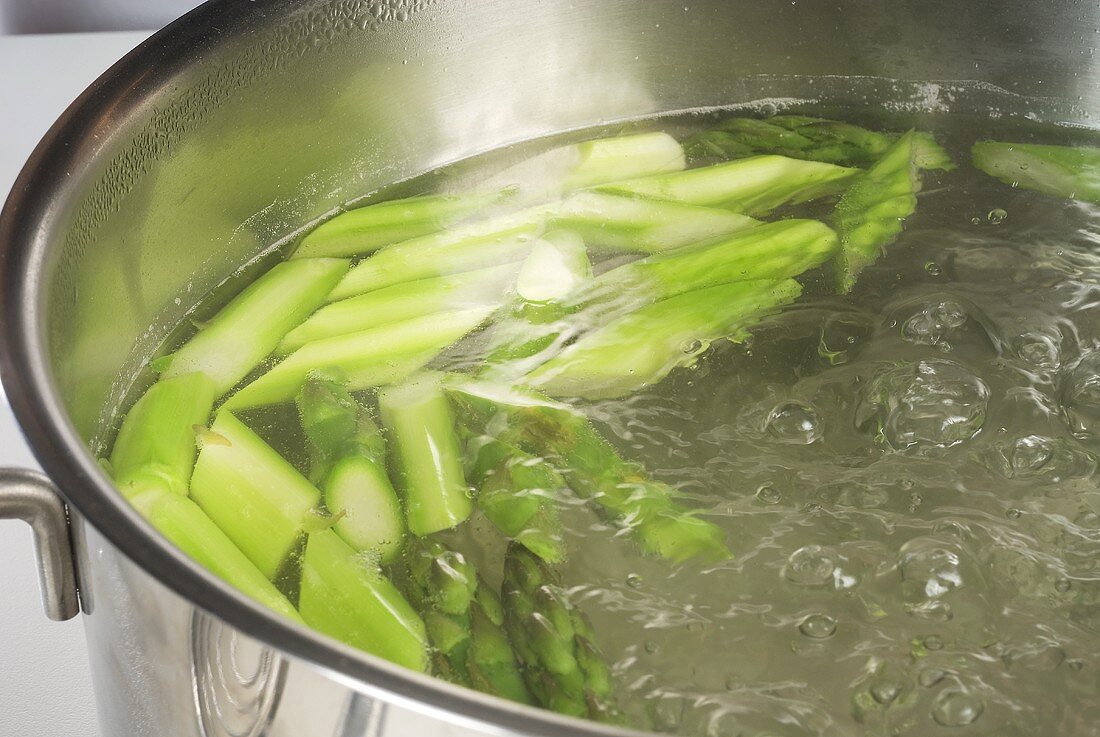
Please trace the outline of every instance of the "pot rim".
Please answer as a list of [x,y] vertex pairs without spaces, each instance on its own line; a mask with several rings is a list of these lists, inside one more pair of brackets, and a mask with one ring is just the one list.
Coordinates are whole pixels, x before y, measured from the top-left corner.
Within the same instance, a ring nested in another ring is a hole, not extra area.
[[65,412],[47,358],[41,290],[47,270],[51,225],[75,198],[77,185],[87,173],[87,150],[94,132],[99,147],[110,139],[112,130],[167,87],[193,62],[252,29],[257,20],[296,10],[295,0],[209,0],[142,42],[91,84],[53,124],[25,163],[0,214],[0,315],[0,375],[7,398],[35,456],[70,505],[110,543],[147,574],[200,609],[284,654],[308,663],[343,685],[445,720],[480,727],[488,726],[538,737],[639,737],[648,733],[604,725],[492,697],[392,664],[283,618],[241,594],[188,557],[152,528],[114,488]]

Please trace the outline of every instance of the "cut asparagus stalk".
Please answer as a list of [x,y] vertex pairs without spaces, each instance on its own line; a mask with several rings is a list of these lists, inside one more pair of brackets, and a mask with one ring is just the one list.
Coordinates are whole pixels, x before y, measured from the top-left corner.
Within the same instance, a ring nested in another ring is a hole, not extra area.
[[383,563],[393,560],[403,545],[405,528],[402,510],[385,468],[385,441],[366,408],[358,403],[337,379],[314,375],[307,380],[296,400],[312,459],[310,476],[321,483],[327,510],[337,518],[333,528],[354,549],[375,553]]
[[202,372],[214,381],[217,394],[224,394],[240,381],[274,350],[284,336],[324,303],[328,294],[347,271],[348,262],[340,259],[298,259],[278,264],[250,285],[227,305],[204,327],[172,356],[163,376],[169,378],[193,372]]
[[469,438],[466,447],[468,477],[478,490],[477,506],[505,536],[515,540],[549,563],[559,563],[566,557],[562,523],[555,501],[555,495],[566,487],[564,479],[549,463],[514,446],[486,435]]
[[191,497],[267,578],[275,580],[300,542],[308,517],[320,503],[320,492],[289,463],[230,412],[224,409],[218,412],[212,425],[202,436],[201,447],[191,481]]
[[402,594],[381,572],[330,529],[310,534],[302,561],[299,611],[309,626],[340,641],[408,668],[422,672],[428,669],[427,637],[424,623]]
[[916,195],[920,188],[918,157],[933,165],[945,158],[934,154],[935,141],[910,131],[896,142],[842,197],[836,208],[833,219],[842,243],[837,258],[838,289],[843,292],[849,291],[863,268],[876,260],[884,247],[890,244],[902,230],[904,221],[916,209]]
[[424,618],[429,639],[436,653],[436,671],[451,681],[522,703],[532,703],[513,654],[502,628],[503,618],[498,601],[466,557],[436,541],[426,539],[414,544],[408,552],[407,589],[410,600]]
[[512,285],[522,262],[515,262],[455,275],[414,281],[397,284],[326,305],[287,335],[278,348],[279,353],[288,354],[313,341],[354,333],[415,318],[467,308],[499,306]]
[[345,212],[321,224],[302,239],[292,258],[327,257],[345,257],[367,254],[394,243],[434,233],[456,224],[465,218],[506,198],[509,192],[503,190],[498,192],[455,195],[427,195],[377,203]]
[[493,307],[477,307],[424,316],[355,333],[314,341],[306,344],[229,398],[223,406],[234,409],[291,401],[311,371],[321,369],[337,369],[346,376],[348,389],[355,390],[390,384],[403,380],[423,366],[441,351],[481,325],[493,311]]
[[115,483],[128,499],[145,488],[165,488],[174,493],[186,496],[196,454],[195,426],[206,425],[215,397],[214,382],[204,374],[193,373],[162,379],[152,386],[127,413],[113,447],[110,459]]
[[599,191],[673,201],[702,206],[720,207],[749,215],[762,215],[786,204],[796,204],[841,192],[859,170],[818,162],[800,160],[782,156],[764,155],[674,173],[658,175],[601,186]]
[[505,626],[520,662],[530,691],[544,707],[563,714],[613,722],[621,720],[613,697],[610,668],[597,647],[591,626],[581,611],[576,608],[550,568],[524,547],[514,544],[509,547],[505,562],[502,598]]
[[132,498],[132,502],[137,510],[161,533],[184,552],[213,573],[251,598],[290,619],[302,621],[301,617],[288,600],[195,503],[186,497],[167,489],[149,489]]
[[597,139],[558,147],[515,165],[489,178],[486,187],[505,187],[516,190],[519,201],[535,203],[556,199],[568,191],[621,180],[681,170],[686,166],[683,151],[678,141],[666,133],[656,132]]
[[744,282],[720,285],[688,292],[643,307],[585,336],[530,374],[525,381],[552,396],[564,397],[603,398],[624,396],[659,382],[675,367],[692,364],[712,342],[721,338],[742,340],[748,327],[764,313],[797,298],[801,290],[797,282],[789,279],[781,282]]
[[974,143],[972,150],[973,163],[978,169],[1006,183],[1057,197],[1100,203],[1100,148],[985,141]]
[[552,225],[576,231],[591,247],[620,251],[651,253],[672,249],[730,234],[759,223],[747,216],[723,210],[630,196],[621,196],[594,191],[574,194],[556,207],[551,218]]
[[329,295],[331,302],[401,283],[461,273],[523,261],[542,229],[547,212],[546,207],[537,207],[497,218],[466,224],[441,232],[401,242],[382,249],[352,268]]
[[450,396],[462,408],[464,416],[475,418],[487,427],[499,419],[502,430],[496,438],[534,455],[552,459],[574,492],[597,505],[608,520],[629,530],[642,549],[675,562],[696,558],[712,561],[728,558],[730,554],[723,541],[723,533],[718,527],[695,516],[680,505],[675,489],[648,478],[641,466],[623,459],[581,414],[536,392],[454,377],[447,384]]
[[442,389],[439,375],[423,374],[402,385],[389,387],[379,393],[379,405],[382,418],[395,446],[393,462],[404,490],[408,527],[415,534],[422,537],[438,531],[455,527],[471,514],[473,507],[470,490],[464,478],[461,453],[456,433],[456,422],[449,403]]
[[515,298],[506,317],[495,325],[486,363],[495,376],[519,376],[544,359],[539,356],[552,349],[562,338],[563,322],[570,309],[562,302],[566,296],[578,291],[591,279],[592,271],[583,240],[571,231],[554,230],[544,235],[536,245],[522,267],[516,283]]
[[783,220],[763,224],[712,243],[651,256],[608,271],[593,281],[591,289],[580,298],[588,302],[609,302],[625,306],[630,312],[639,305],[665,299],[674,295],[712,285],[741,281],[776,281],[796,276],[828,260],[837,250],[837,234],[822,223],[812,220]]

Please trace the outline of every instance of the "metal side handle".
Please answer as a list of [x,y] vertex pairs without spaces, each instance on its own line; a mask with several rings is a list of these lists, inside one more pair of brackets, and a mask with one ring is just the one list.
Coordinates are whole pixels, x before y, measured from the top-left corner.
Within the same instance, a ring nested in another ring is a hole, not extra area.
[[17,468],[0,468],[0,519],[19,519],[31,526],[34,538],[43,605],[49,618],[56,621],[65,621],[77,615],[80,609],[68,520],[65,507],[52,483],[40,472]]

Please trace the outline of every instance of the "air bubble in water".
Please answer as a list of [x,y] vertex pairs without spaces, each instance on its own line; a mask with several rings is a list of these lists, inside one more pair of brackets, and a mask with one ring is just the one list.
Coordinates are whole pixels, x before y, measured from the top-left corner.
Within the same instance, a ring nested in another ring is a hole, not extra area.
[[943,640],[937,635],[928,635],[923,638],[922,643],[925,648],[930,651],[936,651],[941,650],[944,646]]
[[971,694],[961,691],[951,690],[942,692],[933,704],[932,715],[937,724],[948,727],[959,727],[973,723],[980,717],[984,709],[984,704],[982,700]]
[[870,687],[870,692],[875,701],[883,705],[889,705],[897,698],[901,691],[901,685],[893,680],[884,679],[874,682]]
[[961,304],[955,301],[946,300],[924,305],[920,311],[910,317],[902,326],[902,336],[908,342],[919,345],[935,345],[949,350],[950,346],[949,341],[968,320],[967,312]]
[[781,442],[796,445],[809,445],[820,439],[822,433],[821,428],[821,422],[814,407],[806,403],[795,401],[786,401],[773,408],[766,419],[765,426],[770,436]]
[[939,264],[930,261],[925,264],[925,269],[927,273],[934,277],[939,277],[942,273],[942,269]]
[[998,208],[994,208],[988,212],[986,218],[988,223],[992,225],[998,225],[1004,222],[1008,214],[1004,209]]
[[869,426],[878,431],[886,442],[895,450],[945,448],[961,443],[977,434],[985,420],[990,391],[982,380],[960,364],[945,360],[925,360],[914,364],[891,367],[878,374],[869,384],[868,389],[857,411],[857,423],[865,429]]
[[626,584],[631,588],[639,588],[642,584],[642,578],[640,575],[632,573],[627,575],[626,580]]
[[1019,335],[1012,342],[1012,349],[1020,359],[1034,368],[1044,370],[1052,370],[1059,367],[1061,360],[1061,334],[1055,331],[1051,333],[1045,332],[1030,332]]
[[932,667],[922,670],[918,675],[917,680],[920,685],[925,688],[930,688],[943,681],[947,674],[944,670]]
[[1065,578],[1060,578],[1055,581],[1054,586],[1055,591],[1062,593],[1068,592],[1072,588],[1072,584],[1070,580]]
[[1100,433],[1100,350],[1094,350],[1084,355],[1071,366],[1063,385],[1062,398],[1063,407],[1074,433],[1080,437],[1087,437]]
[[908,595],[913,596],[922,596],[929,599],[934,599],[964,585],[961,567],[961,556],[958,550],[932,538],[914,538],[901,547],[898,566]]
[[849,362],[865,341],[872,331],[873,327],[870,319],[862,316],[858,313],[840,313],[828,317],[823,323],[818,348],[818,354],[833,366]]
[[834,554],[830,551],[817,545],[808,545],[797,550],[790,556],[784,570],[785,578],[795,584],[811,586],[823,585],[832,581],[837,562]]
[[836,620],[826,614],[816,613],[808,616],[803,620],[799,626],[800,632],[807,637],[814,639],[826,639],[830,637],[835,633],[837,625]]
[[771,505],[779,503],[782,499],[782,492],[769,482],[759,487],[755,495],[757,500],[764,504]]

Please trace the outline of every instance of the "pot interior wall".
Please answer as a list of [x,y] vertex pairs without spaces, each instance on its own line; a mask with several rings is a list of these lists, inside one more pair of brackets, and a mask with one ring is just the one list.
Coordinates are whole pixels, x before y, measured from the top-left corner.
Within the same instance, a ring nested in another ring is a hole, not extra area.
[[378,187],[502,144],[586,126],[669,111],[741,103],[766,97],[824,100],[846,105],[891,103],[914,114],[963,109],[1087,124],[1100,109],[1100,71],[1091,52],[1100,23],[1096,4],[957,3],[922,0],[892,3],[854,0],[838,4],[712,0],[477,1],[421,0],[286,0],[266,3],[214,3],[197,19],[162,38],[89,95],[76,120],[86,134],[69,142],[74,168],[51,216],[42,289],[49,356],[64,403],[79,432],[97,451],[110,436],[111,419],[141,365],[203,295],[238,268],[313,218]]

